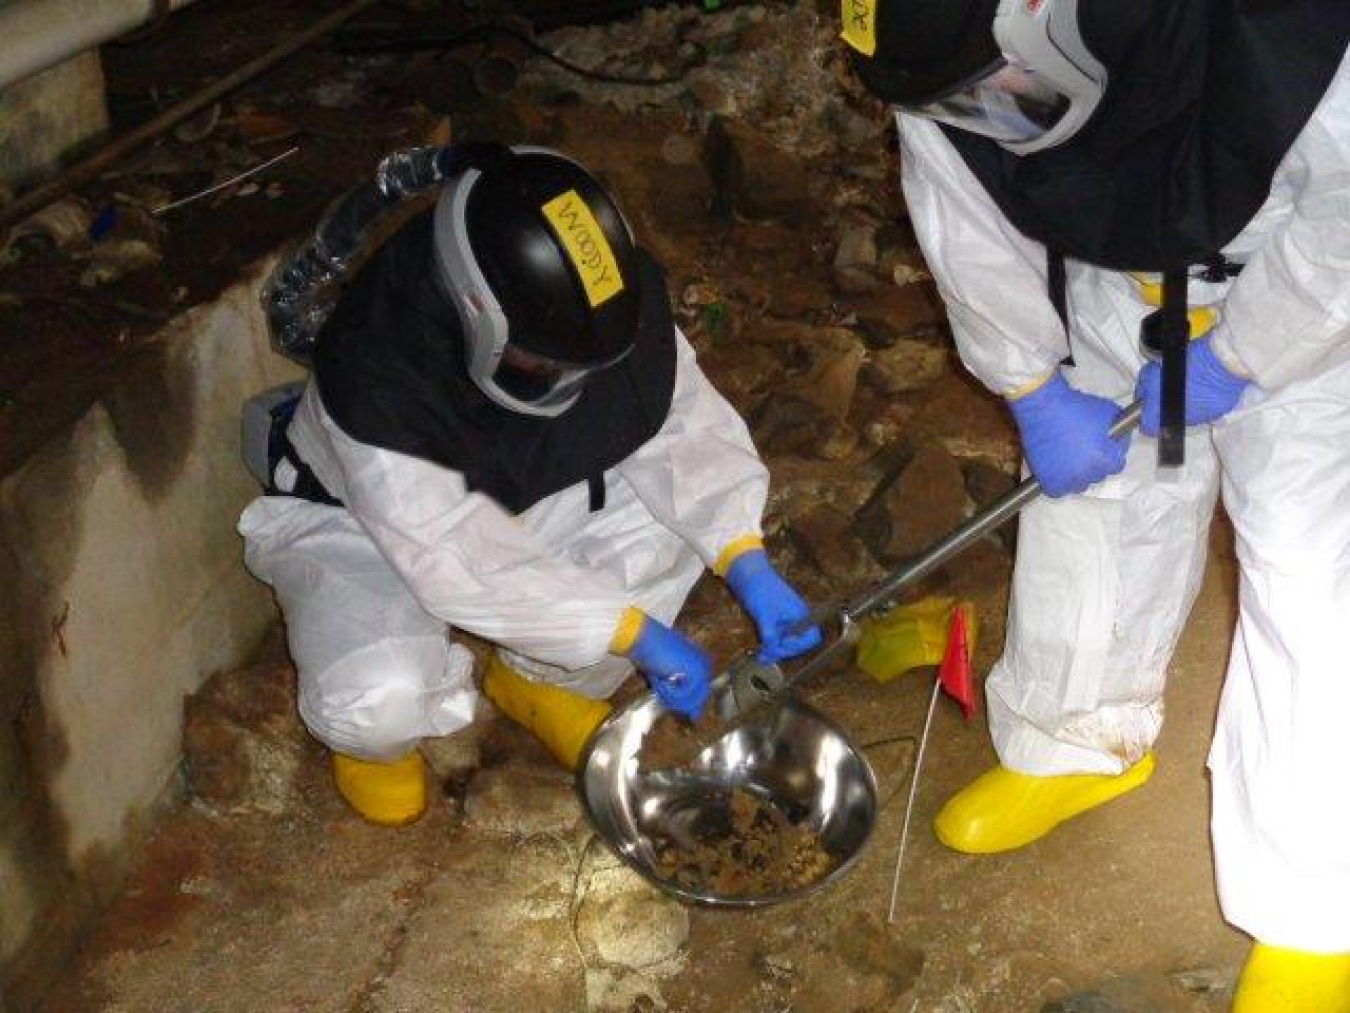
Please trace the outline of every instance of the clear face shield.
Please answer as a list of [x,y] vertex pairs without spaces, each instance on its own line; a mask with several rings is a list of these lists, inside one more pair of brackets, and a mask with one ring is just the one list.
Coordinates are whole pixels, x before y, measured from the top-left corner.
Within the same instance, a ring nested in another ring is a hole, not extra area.
[[1004,61],[992,68],[986,74],[951,94],[922,106],[905,110],[983,136],[1015,149],[1036,150],[1058,143],[1074,101],[1043,76]]
[[[570,365],[539,356],[507,343],[497,358],[495,368],[487,376],[473,375],[475,382],[491,396],[504,394],[513,407],[536,414],[553,415],[564,411],[579,398],[588,379],[601,370],[609,367],[613,362],[586,367]],[[493,397],[501,403],[501,397]]]

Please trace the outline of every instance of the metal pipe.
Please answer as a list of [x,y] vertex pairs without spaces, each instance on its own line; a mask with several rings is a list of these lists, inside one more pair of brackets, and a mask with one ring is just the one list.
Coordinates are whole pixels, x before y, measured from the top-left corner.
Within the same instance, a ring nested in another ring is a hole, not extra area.
[[85,50],[96,47],[163,15],[186,6],[194,0],[13,0],[0,5],[0,39],[6,40],[0,47],[0,89],[55,65]]
[[27,192],[12,203],[0,209],[0,231],[22,220],[80,186],[96,178],[106,169],[132,151],[174,127],[271,68],[315,40],[327,34],[363,10],[374,5],[379,0],[354,0],[320,20],[304,31],[127,133],[115,139],[88,158],[67,169],[54,179]]

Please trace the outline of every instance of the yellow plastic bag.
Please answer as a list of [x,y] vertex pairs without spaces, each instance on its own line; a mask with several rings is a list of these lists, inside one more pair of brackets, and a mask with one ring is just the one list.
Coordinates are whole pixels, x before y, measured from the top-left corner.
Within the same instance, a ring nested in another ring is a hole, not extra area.
[[856,662],[861,669],[879,682],[886,682],[915,668],[939,665],[946,650],[953,609],[963,609],[970,653],[974,653],[978,635],[976,611],[972,603],[948,597],[931,597],[898,607],[882,615],[863,620],[861,636],[856,651]]

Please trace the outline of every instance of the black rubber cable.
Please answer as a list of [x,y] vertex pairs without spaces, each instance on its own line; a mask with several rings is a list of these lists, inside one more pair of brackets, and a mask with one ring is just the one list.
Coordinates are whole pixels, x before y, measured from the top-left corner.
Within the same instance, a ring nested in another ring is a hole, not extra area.
[[[591,0],[578,6],[561,10],[541,9],[536,11],[520,12],[514,15],[528,22],[539,33],[570,26],[590,26],[612,22],[651,9],[657,9],[678,4],[688,4],[692,0],[615,0],[602,6]],[[482,4],[463,0],[459,0],[457,6],[462,12],[489,20],[493,13]],[[712,9],[704,8],[705,14],[723,10],[724,5]]]
[[559,55],[524,32],[503,24],[489,23],[451,32],[428,30],[351,29],[335,34],[334,45],[343,55],[371,55],[393,52],[444,51],[477,41],[486,36],[503,36],[518,42],[540,57],[568,72],[586,79],[609,84],[645,87],[657,87],[680,83],[684,76],[642,77],[608,73],[583,67]]

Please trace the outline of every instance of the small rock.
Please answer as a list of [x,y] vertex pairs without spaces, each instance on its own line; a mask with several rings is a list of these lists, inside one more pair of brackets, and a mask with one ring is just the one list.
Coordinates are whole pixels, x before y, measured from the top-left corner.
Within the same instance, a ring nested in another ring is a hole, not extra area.
[[1206,967],[1198,967],[1169,973],[1168,978],[1179,987],[1192,994],[1229,994],[1235,987],[1238,975],[1237,967],[1220,968]]
[[892,483],[881,491],[860,517],[862,535],[878,561],[890,565],[921,550],[959,524],[966,516],[968,504],[964,475],[955,459],[938,445],[927,444],[920,449]]
[[858,432],[846,423],[838,422],[819,443],[816,448],[816,453],[819,458],[826,461],[839,461],[850,457],[856,449],[859,441]]
[[960,460],[982,462],[1010,476],[1018,475],[1021,459],[1020,447],[1010,430],[1007,435],[993,436],[977,436],[955,435],[942,437],[938,441],[945,451]]
[[681,305],[687,307],[701,307],[717,304],[724,301],[725,295],[710,282],[705,280],[690,282],[682,291],[680,297]]
[[853,531],[851,521],[844,513],[828,505],[818,505],[792,521],[791,532],[806,558],[825,575],[856,584],[876,572],[876,568],[865,546]]
[[946,349],[910,339],[900,339],[887,348],[872,350],[863,378],[882,394],[891,395],[925,388],[947,374],[949,361]]
[[868,293],[877,289],[879,284],[877,277],[872,270],[854,265],[841,267],[836,266],[834,270],[834,280],[840,291],[850,295],[858,295]]
[[867,351],[861,339],[846,328],[818,328],[813,334],[811,344],[805,349],[815,362],[804,375],[786,379],[780,388],[784,394],[796,397],[818,408],[824,417],[838,423],[847,418],[855,393],[858,375],[867,357]]
[[80,275],[79,284],[85,287],[94,287],[113,282],[136,271],[159,264],[162,259],[160,252],[147,241],[140,239],[108,240],[96,245],[85,269]]
[[891,279],[897,287],[903,287],[931,280],[931,276],[927,271],[902,263],[897,263],[891,269],[890,273]]
[[89,230],[92,219],[88,204],[78,197],[66,197],[39,210],[13,227],[8,238],[10,242],[25,236],[41,236],[51,241],[58,249],[65,250],[83,249],[89,245]]
[[470,781],[464,803],[464,811],[468,824],[483,831],[523,836],[569,832],[580,816],[570,777],[562,770],[521,762],[513,762],[501,767],[481,771]]
[[913,416],[915,409],[910,405],[895,402],[887,405],[863,425],[862,434],[869,444],[878,448],[889,448],[898,446],[904,438],[909,420]]
[[460,732],[446,736],[423,739],[418,748],[435,778],[443,784],[461,781],[480,767],[482,758],[479,739],[471,726]]
[[844,227],[836,250],[833,265],[837,279],[846,291],[856,291],[847,286],[857,281],[850,281],[846,284],[843,275],[850,272],[870,279],[872,286],[876,284],[875,271],[878,256],[875,227],[867,224],[855,224]]
[[597,870],[592,875],[576,921],[578,935],[589,956],[604,963],[634,970],[649,968],[670,960],[679,954],[688,939],[690,918],[684,906],[659,892],[626,867],[616,866]]

